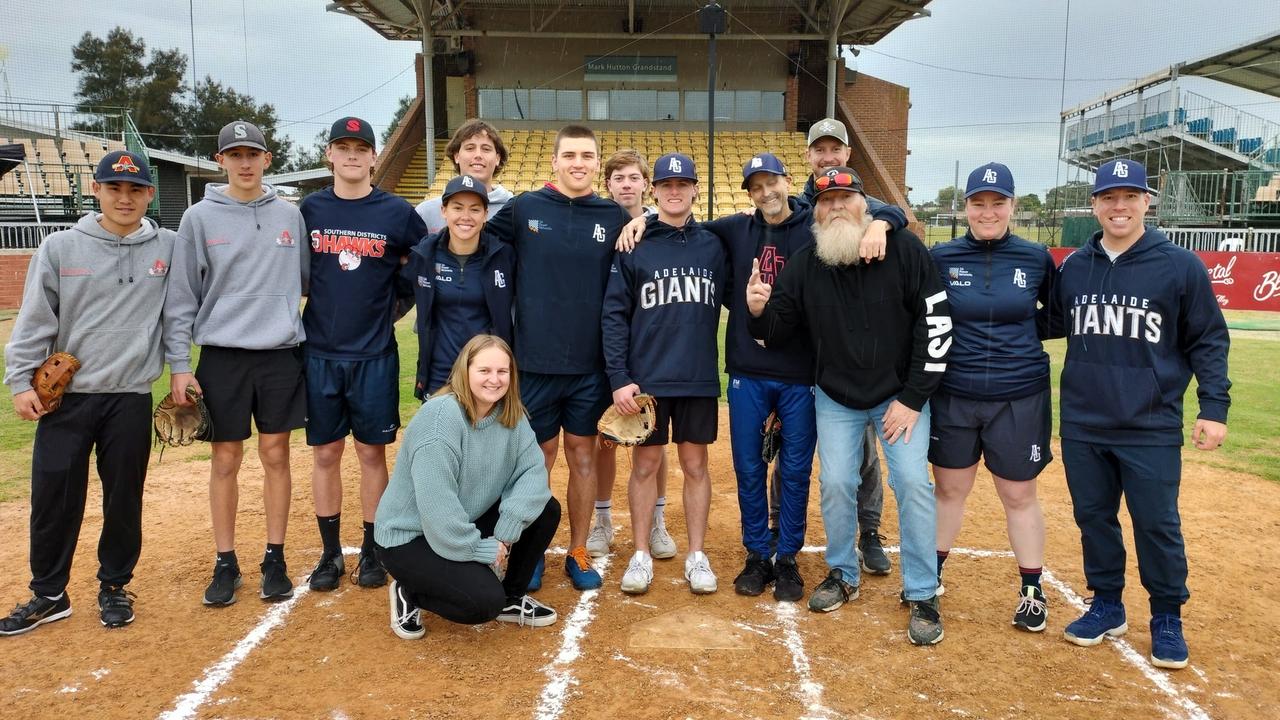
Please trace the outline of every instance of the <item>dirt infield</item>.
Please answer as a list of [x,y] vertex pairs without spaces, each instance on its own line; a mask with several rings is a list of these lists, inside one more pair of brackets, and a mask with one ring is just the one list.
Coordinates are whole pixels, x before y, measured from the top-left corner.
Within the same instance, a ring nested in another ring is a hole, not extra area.
[[[900,572],[864,581],[862,598],[830,615],[813,615],[803,606],[735,596],[730,586],[743,558],[727,433],[712,450],[713,504],[708,550],[722,587],[717,594],[694,598],[683,583],[681,558],[656,563],[653,591],[634,599],[616,588],[629,548],[623,481],[615,495],[615,524],[622,526],[599,593],[572,591],[561,569],[567,526],[562,526],[539,598],[561,612],[558,624],[540,629],[499,626],[462,627],[425,617],[428,635],[418,642],[401,641],[388,630],[386,593],[344,584],[330,595],[300,591],[294,601],[268,606],[257,600],[257,561],[264,537],[258,463],[250,452],[243,472],[238,547],[246,577],[237,605],[217,610],[200,605],[213,556],[206,490],[207,447],[168,452],[147,478],[144,551],[132,589],[138,594],[136,623],[110,632],[97,623],[94,549],[101,519],[98,490],[91,498],[69,590],[75,615],[24,636],[0,639],[0,662],[8,677],[0,693],[0,717],[461,718],[489,717],[764,718],[1273,718],[1280,704],[1274,631],[1280,622],[1275,566],[1280,565],[1280,487],[1257,478],[1207,469],[1188,450],[1181,505],[1190,560],[1192,599],[1185,612],[1193,665],[1175,674],[1148,667],[1147,607],[1132,558],[1127,599],[1131,632],[1121,641],[1087,649],[1065,643],[1061,629],[1079,613],[1068,600],[1085,594],[1077,536],[1059,462],[1051,465],[1040,481],[1048,529],[1046,592],[1050,605],[1049,629],[1037,636],[1010,627],[1017,580],[997,499],[985,472],[980,475],[958,550],[948,564],[943,614],[947,638],[936,648],[912,648],[905,639],[906,612],[897,602]],[[300,583],[320,553],[309,488],[310,455],[297,435],[294,445],[294,502],[287,547],[291,573]],[[0,601],[26,601],[27,505],[17,501],[0,506],[0,571],[9,579]],[[679,473],[671,479],[669,526],[684,550]],[[814,547],[799,560],[809,590],[826,574],[821,551]],[[347,481],[345,540],[358,539],[358,500]],[[815,547],[824,542],[814,481],[808,540]],[[889,497],[883,532],[896,541],[895,505]],[[562,498],[565,472],[561,463],[552,478]],[[349,452],[344,473],[354,478],[355,456]]]

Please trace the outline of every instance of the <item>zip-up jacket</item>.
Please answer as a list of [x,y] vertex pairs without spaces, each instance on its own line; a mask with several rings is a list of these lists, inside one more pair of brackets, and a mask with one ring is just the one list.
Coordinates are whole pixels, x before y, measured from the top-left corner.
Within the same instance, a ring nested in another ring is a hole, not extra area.
[[991,241],[978,240],[968,233],[960,238],[933,246],[931,253],[948,296],[953,327],[953,341],[941,387],[949,393],[978,400],[1010,400],[1028,397],[1049,388],[1049,356],[1042,348],[1036,325],[1038,305],[1047,307],[1057,273],[1051,256],[1044,247],[1006,232],[1004,237]]
[[77,357],[83,363],[66,390],[70,393],[148,393],[162,370],[161,315],[176,235],[144,217],[140,229],[124,237],[113,235],[99,224],[96,212],[83,216],[73,228],[51,234],[42,242],[30,261],[21,307],[5,350],[5,381],[14,395],[30,390],[33,373],[51,353],[65,351]]
[[[727,251],[730,274],[726,304],[730,311],[725,341],[725,365],[727,373],[807,385],[813,385],[813,355],[807,338],[801,337],[781,347],[764,347],[751,336],[747,328],[746,287],[751,271],[753,259],[759,259],[762,281],[772,284],[796,251],[813,243],[811,209],[792,196],[788,201],[792,214],[777,226],[768,224],[759,210],[750,215],[736,213],[716,220],[703,223],[703,227],[719,237]],[[895,230],[903,227],[905,217],[898,208],[881,203],[873,218],[888,222]]]
[[[894,230],[903,229],[907,226],[907,217],[904,211],[896,206],[864,193],[868,211],[875,218],[888,222]],[[817,192],[813,175],[810,174],[801,192],[794,198],[803,205],[810,208],[814,206]]]
[[747,321],[752,335],[771,345],[782,344],[806,332],[815,350],[815,384],[836,401],[852,409],[869,410],[892,398],[919,412],[941,382],[951,341],[951,323],[946,293],[926,248],[914,234],[901,229],[889,235],[885,261],[833,267],[818,259],[815,244],[797,252],[772,288],[771,296],[761,316]]
[[173,373],[191,372],[190,344],[260,350],[295,347],[306,339],[300,312],[301,297],[308,289],[310,248],[301,211],[277,196],[275,189],[264,185],[262,196],[245,203],[226,195],[226,185],[207,185],[204,199],[188,208],[182,217],[173,254],[173,267],[164,305],[165,355]]
[[602,323],[607,374],[613,391],[635,382],[643,392],[663,397],[717,397],[720,393],[717,338],[720,312],[724,291],[725,251],[718,239],[690,218],[683,227],[674,227],[652,217],[647,221],[644,239],[631,253],[618,253],[609,280]]
[[1192,252],[1174,245],[1158,229],[1148,227],[1140,239],[1112,263],[1101,246],[1101,231],[1061,264],[1049,314],[1050,337],[1067,337],[1067,350],[1061,380],[1061,438],[1103,444],[1170,446],[1183,443],[1183,398],[1193,372],[1198,382],[1199,418],[1226,423],[1230,402],[1228,368],[1229,334],[1203,263]]
[[541,189],[524,193],[510,200],[486,225],[486,231],[515,246],[519,281],[515,301],[515,351],[520,370],[554,375],[575,375],[602,372],[601,311],[616,241],[621,229],[632,218],[619,204],[594,194],[570,199],[549,184]]
[[[402,278],[413,287],[417,313],[415,329],[419,348],[414,395],[423,400],[428,380],[435,333],[433,314],[437,253],[447,252],[449,237],[447,228],[423,239],[409,254],[408,261],[401,271]],[[499,336],[509,343],[513,340],[512,310],[515,292],[515,252],[513,248],[482,231],[479,252],[483,258],[482,273],[483,291],[490,318],[489,333]]]

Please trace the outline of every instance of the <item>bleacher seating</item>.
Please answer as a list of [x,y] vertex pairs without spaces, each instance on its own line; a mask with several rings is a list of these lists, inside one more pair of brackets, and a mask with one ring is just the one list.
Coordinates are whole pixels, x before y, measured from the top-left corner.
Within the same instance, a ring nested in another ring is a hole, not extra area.
[[35,196],[44,212],[64,210],[69,214],[77,214],[84,205],[85,197],[89,195],[94,165],[108,152],[126,147],[120,140],[77,139],[64,138],[60,140],[46,135],[29,137],[0,138],[0,144],[11,142],[23,145],[26,156],[26,165],[13,170],[0,179],[0,201],[18,208],[29,208],[31,194]]
[[[686,131],[675,132],[624,130],[598,132],[602,162],[617,150],[630,147],[636,150],[651,164],[662,154],[675,151],[690,155],[697,165],[704,187],[710,180],[715,183],[716,214],[721,215],[753,206],[747,192],[741,189],[741,168],[756,152],[771,151],[781,158],[793,175],[794,190],[798,192],[808,174],[804,156],[806,137],[803,133],[746,131],[716,133],[715,169],[707,168],[706,133]],[[551,159],[556,130],[520,130],[503,132],[503,138],[509,153],[508,161],[499,176],[500,183],[515,193],[538,188],[551,179]],[[451,161],[444,156],[445,141],[437,141],[437,174],[431,182],[427,182],[425,149],[420,147],[399,181],[395,192],[415,204],[425,198],[438,196],[454,173]],[[706,192],[702,192],[693,209],[697,217],[707,218]],[[596,190],[604,192],[604,177],[599,177]]]

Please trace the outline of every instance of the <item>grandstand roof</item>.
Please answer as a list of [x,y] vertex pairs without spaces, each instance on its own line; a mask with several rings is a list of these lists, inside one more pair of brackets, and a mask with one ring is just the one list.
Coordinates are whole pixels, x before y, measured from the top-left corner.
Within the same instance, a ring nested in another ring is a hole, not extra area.
[[[327,9],[355,16],[384,37],[394,40],[421,40],[422,31],[417,8],[421,1],[432,7],[432,33],[439,37],[515,37],[536,35],[551,38],[634,39],[640,37],[657,40],[704,40],[706,36],[698,33],[692,12],[702,5],[701,0],[604,0],[572,0],[572,10],[613,11],[634,19],[637,12],[690,12],[687,22],[678,23],[667,32],[617,32],[569,33],[556,31],[552,19],[567,5],[566,0],[337,0],[328,4]],[[828,40],[832,3],[842,10],[837,41],[844,44],[869,45],[879,41],[905,21],[931,15],[926,8],[931,0],[822,0],[732,0],[726,8],[730,20],[728,32],[717,37],[722,40]],[[528,12],[531,7],[546,10],[540,14],[541,28],[530,26],[529,31],[496,30],[473,26],[461,12],[464,8],[470,10]],[[774,25],[779,31],[764,35],[734,29],[733,11],[782,13],[792,21]]]
[[1280,31],[1270,35],[1258,38],[1235,48],[1195,61],[1183,63],[1175,67],[1180,74],[1205,77],[1275,97],[1280,97]]

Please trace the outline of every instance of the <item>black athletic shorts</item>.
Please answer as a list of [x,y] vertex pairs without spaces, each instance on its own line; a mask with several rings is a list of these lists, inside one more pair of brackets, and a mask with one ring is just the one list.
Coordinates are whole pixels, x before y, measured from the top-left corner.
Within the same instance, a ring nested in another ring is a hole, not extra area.
[[319,446],[343,439],[349,434],[362,443],[369,445],[385,445],[394,441],[400,424],[399,411],[399,378],[398,355],[393,351],[379,358],[360,360],[339,360],[306,355],[305,375],[307,391],[307,416],[306,435],[308,446]]
[[300,347],[269,350],[253,350],[207,346],[202,348],[199,363],[194,374],[204,394],[204,399],[210,414],[212,429],[211,441],[217,442],[246,440],[251,434],[251,419],[256,422],[258,433],[281,433],[304,427],[306,423],[306,391]]
[[1052,459],[1050,444],[1052,418],[1050,390],[1046,389],[1032,396],[1006,401],[986,401],[957,396],[939,390],[929,399],[931,408],[929,462],[943,468],[967,468],[977,463],[980,456],[985,458],[985,465],[994,475],[1008,480],[1021,481],[1034,479]]
[[717,440],[719,403],[717,397],[655,397],[655,429],[648,439],[641,443],[641,446],[658,446],[665,445],[669,442],[681,443],[685,442],[708,445]]
[[519,378],[521,399],[526,408],[531,426],[539,444],[557,437],[562,429],[569,434],[588,437],[597,435],[597,424],[604,411],[613,401],[607,377],[602,372],[570,375],[558,375],[521,371]]

